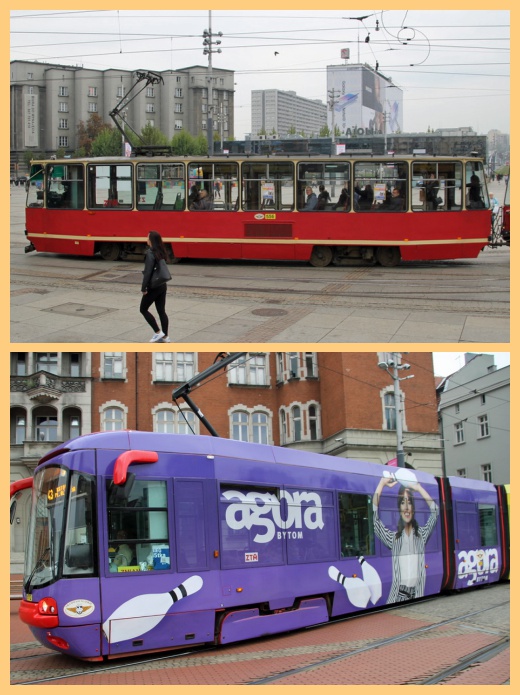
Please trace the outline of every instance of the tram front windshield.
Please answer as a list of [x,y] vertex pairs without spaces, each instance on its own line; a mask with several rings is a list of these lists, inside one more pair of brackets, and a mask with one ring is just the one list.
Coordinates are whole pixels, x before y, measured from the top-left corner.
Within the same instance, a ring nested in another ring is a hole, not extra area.
[[70,471],[64,467],[50,465],[36,473],[34,478],[32,504],[24,572],[24,587],[27,593],[36,588],[47,586],[62,577],[91,576],[95,573],[93,528],[94,480],[92,476]]

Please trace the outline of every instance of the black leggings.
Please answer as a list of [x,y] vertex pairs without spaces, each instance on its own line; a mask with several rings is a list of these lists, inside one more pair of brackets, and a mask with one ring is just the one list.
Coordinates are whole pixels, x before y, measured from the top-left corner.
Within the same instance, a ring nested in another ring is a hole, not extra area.
[[149,289],[146,294],[143,295],[140,306],[140,312],[144,317],[155,333],[159,333],[159,327],[155,318],[149,311],[150,306],[155,303],[161,324],[161,329],[164,334],[168,335],[169,320],[165,310],[167,289],[167,285],[165,284],[155,289]]

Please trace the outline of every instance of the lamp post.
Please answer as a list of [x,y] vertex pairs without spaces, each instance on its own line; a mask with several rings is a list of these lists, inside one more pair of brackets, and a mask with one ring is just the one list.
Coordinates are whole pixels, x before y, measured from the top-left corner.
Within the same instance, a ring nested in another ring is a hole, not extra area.
[[387,353],[390,359],[378,363],[378,367],[387,372],[394,382],[394,395],[396,411],[396,433],[397,441],[396,458],[398,467],[405,467],[403,444],[402,409],[402,402],[400,386],[400,381],[411,378],[415,375],[410,375],[405,377],[399,378],[399,370],[406,370],[410,369],[410,364],[401,364],[401,353]]
[[213,98],[212,75],[212,53],[222,53],[221,48],[215,49],[212,48],[213,45],[218,45],[222,42],[219,40],[213,41],[213,36],[222,36],[222,32],[218,32],[218,34],[213,34],[211,27],[211,11],[209,11],[209,29],[203,31],[203,44],[205,47],[203,53],[204,55],[208,55],[208,68],[207,72],[208,90],[208,118],[207,122],[208,138],[208,153],[210,156],[214,154],[213,133]]

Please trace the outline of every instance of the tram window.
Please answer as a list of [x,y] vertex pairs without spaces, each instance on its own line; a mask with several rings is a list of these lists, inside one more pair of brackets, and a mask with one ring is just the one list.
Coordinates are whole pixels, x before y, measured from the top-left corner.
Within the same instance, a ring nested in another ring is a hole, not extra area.
[[294,206],[294,167],[292,162],[260,162],[253,161],[242,163],[242,210],[292,210]]
[[412,162],[412,185],[411,189],[412,199],[412,211],[450,211],[462,209],[462,192],[461,188],[462,176],[462,162],[448,162],[432,160],[428,161]]
[[354,166],[354,209],[359,212],[373,211],[390,212],[404,211],[408,209],[407,187],[408,181],[408,166],[406,162],[392,161],[372,161],[366,162],[356,162]]
[[[192,162],[188,163],[188,187],[190,192],[188,206],[190,210],[234,211],[237,207],[238,193],[238,164],[234,162],[207,162]],[[197,206],[197,200],[193,198],[195,191],[206,191],[207,204],[199,208]]]
[[298,167],[298,209],[304,209],[307,201],[306,189],[310,186],[317,199],[317,205],[315,209],[321,211],[348,211],[350,207],[350,162],[319,162],[313,161],[311,162],[299,162]]
[[482,162],[478,161],[470,161],[466,163],[466,208],[471,209],[478,209],[489,208],[489,200],[485,180],[485,176]]
[[137,164],[137,210],[184,210],[186,194],[185,183],[184,166],[180,163],[156,163],[152,164]]
[[497,526],[496,521],[496,510],[494,505],[484,504],[479,504],[478,507],[480,527],[480,541],[482,546],[496,546],[498,542]]
[[277,565],[284,564],[284,543],[280,529],[280,492],[276,488],[235,486],[231,484],[221,485],[220,502],[221,562],[222,568],[252,567]]
[[94,573],[94,549],[96,545],[96,538],[93,530],[94,526],[95,515],[93,506],[95,498],[95,485],[93,477],[75,472],[72,475],[69,488],[70,494],[65,535],[65,549],[63,569],[63,576],[88,575]]
[[26,203],[27,207],[43,207],[44,192],[43,188],[44,184],[44,174],[43,165],[39,164],[32,164],[30,172],[30,184],[26,186],[27,190],[27,199]]
[[375,553],[372,499],[369,495],[350,493],[339,493],[339,500],[340,553],[342,557],[357,556],[362,555],[367,556]]
[[[171,565],[167,507],[167,489],[165,481],[136,479],[127,499],[120,500],[107,508],[108,522],[108,551],[110,572],[125,572],[170,569]],[[113,483],[110,479],[107,483],[107,500],[110,496],[108,491]]]
[[82,165],[73,165],[65,164],[55,165],[53,164],[46,167],[46,206],[50,208],[73,209],[83,209],[84,205],[84,170]]
[[88,208],[95,208],[118,209],[131,209],[133,200],[132,181],[132,165],[128,165],[110,164],[88,165]]

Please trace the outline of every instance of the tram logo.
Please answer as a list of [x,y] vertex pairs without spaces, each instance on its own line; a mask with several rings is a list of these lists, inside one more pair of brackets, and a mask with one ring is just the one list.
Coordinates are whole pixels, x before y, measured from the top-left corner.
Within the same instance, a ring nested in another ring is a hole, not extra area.
[[77,599],[67,603],[63,608],[64,612],[68,617],[77,618],[83,618],[89,616],[95,609],[95,605],[90,601],[86,599]]
[[487,582],[490,574],[496,574],[499,570],[499,560],[497,548],[490,549],[477,549],[466,551],[462,551],[458,553],[459,564],[458,567],[458,574],[460,579],[464,579],[468,578],[467,585],[470,586],[480,583]]
[[[223,493],[224,498],[228,500],[239,500],[227,507],[225,517],[227,525],[233,530],[250,529],[256,526],[264,530],[263,534],[259,531],[253,540],[258,543],[268,543],[274,538],[277,528],[283,530],[278,532],[278,537],[303,538],[302,528],[312,530],[324,528],[321,497],[316,493],[305,491],[289,492],[284,490],[280,491],[280,500],[275,494],[253,491],[246,493],[235,490],[229,490]],[[286,518],[282,518],[282,499],[286,502]],[[287,529],[295,529],[287,534]],[[306,506],[302,507],[305,502]]]

